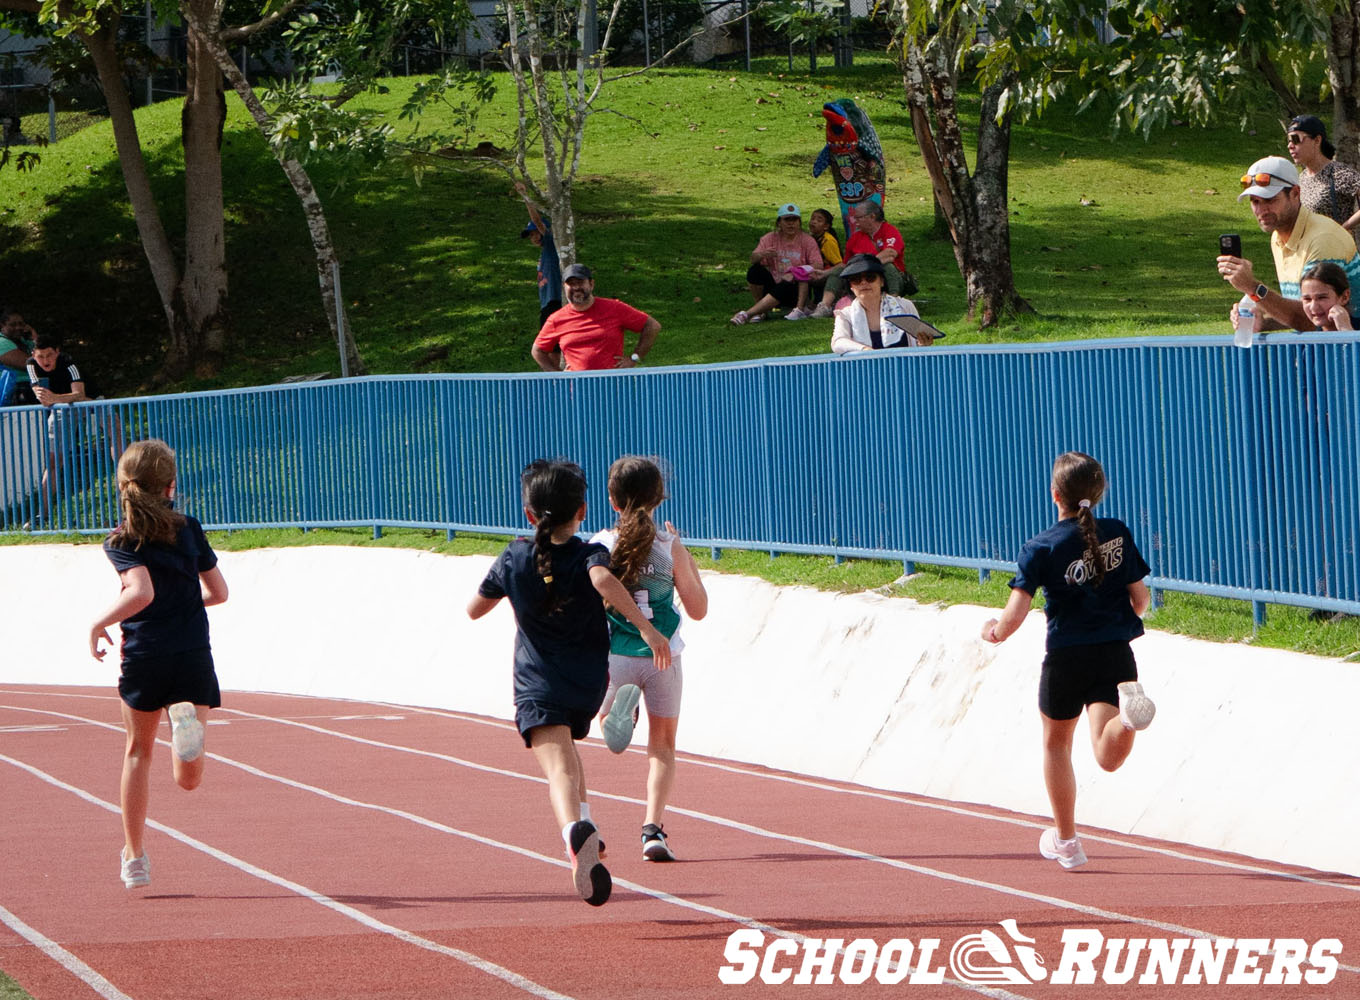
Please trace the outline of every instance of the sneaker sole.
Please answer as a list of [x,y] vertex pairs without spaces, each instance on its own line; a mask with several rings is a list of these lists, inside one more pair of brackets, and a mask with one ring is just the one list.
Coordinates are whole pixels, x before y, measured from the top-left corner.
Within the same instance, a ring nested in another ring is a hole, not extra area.
[[198,719],[195,706],[186,701],[169,706],[167,711],[172,725],[172,748],[177,757],[187,763],[197,759],[203,753],[204,735],[204,727]]
[[602,906],[608,899],[612,890],[612,880],[608,871],[599,860],[599,836],[593,825],[584,820],[573,825],[571,832],[572,868],[573,879],[577,892],[584,901],[593,906]]
[[1145,695],[1137,682],[1126,682],[1118,685],[1120,698],[1121,720],[1134,731],[1146,730],[1156,715],[1156,707],[1152,700]]
[[654,840],[648,842],[643,848],[642,852],[644,860],[655,862],[672,862],[678,860],[664,841]]
[[638,686],[630,684],[619,688],[610,711],[602,722],[602,730],[605,743],[609,750],[617,755],[623,753],[631,743],[635,726],[634,718],[642,692]]

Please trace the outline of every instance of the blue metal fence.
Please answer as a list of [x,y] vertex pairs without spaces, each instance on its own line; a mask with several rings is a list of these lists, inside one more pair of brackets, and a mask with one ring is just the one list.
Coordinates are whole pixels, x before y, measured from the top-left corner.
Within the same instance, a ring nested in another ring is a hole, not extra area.
[[[0,410],[0,530],[104,532],[117,518],[112,469],[122,441],[157,435],[178,450],[183,506],[212,528],[373,525],[522,533],[517,473],[533,457],[567,455],[582,463],[591,479],[591,528],[607,521],[604,472],[623,452],[661,455],[672,469],[671,498],[662,510],[695,545],[885,558],[1008,571],[1022,542],[1054,519],[1047,482],[1052,459],[1066,449],[1086,450],[1104,462],[1111,487],[1102,510],[1129,522],[1153,570],[1154,587],[1360,613],[1357,549],[1360,527],[1360,335],[1274,335],[1249,350],[1235,349],[1227,336],[937,348],[603,373],[395,376],[83,404],[50,413],[34,407]],[[40,480],[51,478],[48,504]]]

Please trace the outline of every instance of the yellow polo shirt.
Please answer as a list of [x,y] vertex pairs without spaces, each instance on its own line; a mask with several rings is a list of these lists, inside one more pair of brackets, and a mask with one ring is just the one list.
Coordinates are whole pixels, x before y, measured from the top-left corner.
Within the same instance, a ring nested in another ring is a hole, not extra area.
[[1301,206],[1294,228],[1287,243],[1281,242],[1278,232],[1271,234],[1271,244],[1281,296],[1297,300],[1301,298],[1301,277],[1307,266],[1315,262],[1332,261],[1344,268],[1350,285],[1352,304],[1360,302],[1360,257],[1354,239],[1343,227],[1327,217]]

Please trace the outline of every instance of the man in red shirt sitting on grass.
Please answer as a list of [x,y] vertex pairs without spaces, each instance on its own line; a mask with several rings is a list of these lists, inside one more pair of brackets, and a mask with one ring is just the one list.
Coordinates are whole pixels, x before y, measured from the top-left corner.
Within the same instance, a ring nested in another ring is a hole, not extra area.
[[[533,344],[532,357],[544,371],[553,372],[565,369],[571,371],[594,370],[633,367],[641,363],[653,345],[660,329],[659,321],[619,300],[595,297],[593,275],[590,269],[575,263],[565,271],[563,280],[565,305],[548,318]],[[635,348],[631,355],[624,355],[624,330],[639,333]]]
[[[899,230],[885,221],[881,205],[872,201],[865,201],[851,209],[855,232],[848,237],[844,251],[844,260],[848,261],[856,254],[866,254],[877,257],[884,265],[884,283],[887,293],[899,297],[913,294],[916,290],[915,279],[908,276],[905,268],[903,239]],[[822,301],[810,315],[814,318],[831,317],[836,301],[849,290],[840,276],[841,265],[822,272],[814,272],[814,278],[827,278]]]

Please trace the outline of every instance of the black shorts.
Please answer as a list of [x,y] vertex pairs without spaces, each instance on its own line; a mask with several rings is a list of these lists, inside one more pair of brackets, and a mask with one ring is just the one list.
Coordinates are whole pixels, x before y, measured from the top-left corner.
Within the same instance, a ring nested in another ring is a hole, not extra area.
[[1039,691],[1039,709],[1047,718],[1060,721],[1077,718],[1085,706],[1097,702],[1118,705],[1117,684],[1137,680],[1137,669],[1129,642],[1125,641],[1072,646],[1049,651],[1043,662]]
[[587,736],[598,709],[591,711],[568,708],[549,702],[527,700],[516,702],[516,722],[526,747],[531,747],[530,733],[532,729],[543,726],[560,725],[569,726],[573,740],[581,740]]
[[754,264],[748,269],[747,278],[748,284],[760,287],[765,295],[773,296],[781,308],[787,309],[796,305],[799,294],[799,283],[794,281],[776,282],[771,273],[764,265]]
[[121,698],[130,707],[139,711],[158,711],[172,704],[185,702],[217,709],[222,703],[210,648],[203,648],[172,655],[124,661],[118,687]]

